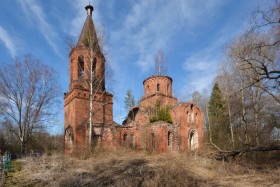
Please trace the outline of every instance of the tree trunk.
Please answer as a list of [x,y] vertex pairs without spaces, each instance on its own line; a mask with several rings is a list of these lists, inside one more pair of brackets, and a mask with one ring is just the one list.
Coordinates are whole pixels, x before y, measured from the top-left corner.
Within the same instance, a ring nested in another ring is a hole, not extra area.
[[231,157],[235,157],[236,155],[240,155],[244,153],[251,152],[262,152],[275,151],[279,151],[280,149],[280,145],[275,145],[271,146],[263,146],[251,147],[239,150],[229,151],[231,152],[226,152],[220,151],[219,155],[215,158],[218,160],[224,160],[226,158]]

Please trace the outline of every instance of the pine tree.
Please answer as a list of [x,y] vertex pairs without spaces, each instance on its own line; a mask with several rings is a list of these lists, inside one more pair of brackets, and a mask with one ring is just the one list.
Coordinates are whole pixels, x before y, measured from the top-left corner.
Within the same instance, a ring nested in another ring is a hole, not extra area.
[[162,108],[160,104],[160,102],[158,99],[155,105],[155,108],[153,109],[154,111],[153,110],[154,115],[150,117],[150,121],[151,123],[159,121],[164,121],[168,123],[172,124],[172,118],[170,114],[170,110],[168,106]]
[[218,84],[216,82],[214,86],[215,87],[213,87],[209,103],[208,108],[209,121],[211,125],[211,136],[212,142],[222,149],[229,147],[230,141],[230,135],[229,120],[228,116],[226,103],[224,99],[221,91]]
[[209,116],[211,116],[215,117],[219,116],[224,113],[226,113],[226,104],[223,98],[222,93],[220,89],[218,84],[216,82],[212,90],[211,96],[209,102]]
[[133,108],[131,107],[135,106],[135,101],[133,93],[132,93],[131,89],[128,89],[126,95],[124,99],[126,100],[124,100],[125,104],[125,108],[127,111],[128,112],[130,108]]

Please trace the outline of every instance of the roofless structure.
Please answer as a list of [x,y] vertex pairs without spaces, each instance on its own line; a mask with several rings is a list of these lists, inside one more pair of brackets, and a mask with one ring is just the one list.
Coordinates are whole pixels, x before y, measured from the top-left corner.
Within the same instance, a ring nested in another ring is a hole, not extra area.
[[[203,113],[197,106],[191,103],[179,102],[172,94],[172,78],[164,75],[152,76],[144,80],[143,85],[144,94],[138,106],[132,107],[122,125],[118,125],[113,122],[112,107],[113,109],[113,95],[107,92],[105,88],[105,59],[100,48],[92,17],[93,10],[93,6],[89,5],[85,7],[87,16],[76,46],[71,50],[69,55],[70,79],[69,92],[65,93],[64,100],[65,155],[79,155],[85,153],[89,148],[96,149],[103,148],[112,150],[119,149],[123,147],[138,150],[146,150],[158,152],[176,152],[201,148],[203,141]],[[167,115],[168,121],[161,116]]]

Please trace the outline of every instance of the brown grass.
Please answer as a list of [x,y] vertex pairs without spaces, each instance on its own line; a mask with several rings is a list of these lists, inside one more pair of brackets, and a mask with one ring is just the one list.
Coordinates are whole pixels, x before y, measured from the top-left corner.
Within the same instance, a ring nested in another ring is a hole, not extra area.
[[13,165],[21,163],[21,168],[11,173],[9,179],[8,177],[4,186],[149,186],[242,186],[258,186],[277,185],[280,183],[279,178],[279,167],[276,167],[272,170],[257,170],[234,163],[225,163],[191,153],[169,154],[149,154],[142,152],[132,152],[124,150],[116,152],[109,152],[103,151],[99,153],[92,154],[89,158],[85,159],[70,158],[60,154],[38,158],[32,158],[24,159],[14,162]]

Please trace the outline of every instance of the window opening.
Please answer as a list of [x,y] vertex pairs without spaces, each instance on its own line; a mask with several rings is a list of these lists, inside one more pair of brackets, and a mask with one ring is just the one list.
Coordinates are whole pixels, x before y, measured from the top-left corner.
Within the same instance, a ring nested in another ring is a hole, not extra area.
[[191,114],[188,110],[187,115],[187,122],[190,123],[191,121]]
[[135,141],[134,134],[131,134],[130,137],[130,148],[133,149],[135,148]]
[[83,77],[84,75],[84,57],[83,56],[79,56],[78,59],[78,77]]
[[160,91],[160,84],[157,84],[157,91]]
[[93,78],[95,76],[96,72],[96,60],[97,62],[96,57],[94,57],[93,60],[92,68],[91,75]]
[[156,150],[155,149],[155,137],[154,133],[151,134],[152,138],[152,143],[151,141],[152,145],[152,151]]
[[172,134],[169,130],[168,132],[168,146],[170,147],[172,144]]
[[124,134],[123,137],[123,144],[126,148],[127,146],[127,134]]

